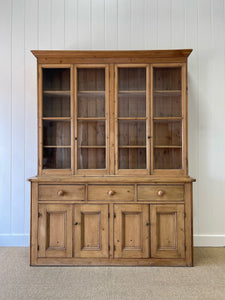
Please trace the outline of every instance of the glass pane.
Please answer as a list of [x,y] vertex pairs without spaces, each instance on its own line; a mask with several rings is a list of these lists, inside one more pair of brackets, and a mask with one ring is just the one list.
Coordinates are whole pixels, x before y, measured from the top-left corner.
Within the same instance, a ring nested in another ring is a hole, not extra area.
[[157,169],[182,169],[182,149],[172,148],[155,148],[154,151],[154,168]]
[[70,117],[70,97],[68,96],[63,97],[61,96],[55,96],[47,95],[43,97],[43,117]]
[[134,146],[145,146],[146,144],[146,121],[144,120],[135,121],[127,120],[119,120],[118,135],[119,142],[119,146],[127,146],[125,145]]
[[105,144],[105,121],[78,121],[78,146],[104,146]]
[[163,120],[157,121],[154,121],[154,146],[181,146],[182,144],[182,125],[181,121],[171,121],[167,120],[161,121]]
[[43,151],[43,168],[46,169],[70,169],[71,167],[71,149],[69,148],[44,148]]
[[144,148],[122,148],[120,149],[119,150],[119,169],[145,169],[146,167],[146,149]]
[[181,90],[181,67],[165,68],[160,68],[154,67],[153,70],[153,83],[154,81],[153,87],[154,91],[157,90]]
[[118,85],[119,91],[145,91],[146,89],[146,68],[119,68],[118,71]]
[[54,121],[44,120],[43,123],[43,145],[46,146],[50,146],[48,145],[55,146],[64,146],[71,145],[71,130],[70,121]]
[[105,163],[106,159],[105,158],[105,148],[95,149],[92,148],[92,149],[79,148],[78,151],[78,168],[81,169],[105,169],[106,167]]
[[175,93],[163,93],[157,92],[159,93],[154,93],[154,117],[182,117],[181,98],[181,92]]
[[78,92],[81,91],[104,91],[105,89],[105,69],[103,68],[90,68],[92,69],[84,68],[80,68],[76,71],[78,72]]
[[69,91],[70,89],[70,69],[66,68],[53,68],[49,69],[43,69],[43,90],[46,91],[50,90],[53,91]]
[[145,91],[143,95],[132,94],[128,95],[125,93],[119,93],[118,98],[118,117],[146,117],[146,96]]
[[78,96],[78,117],[105,117],[105,96],[99,95],[87,94],[89,95],[82,95]]

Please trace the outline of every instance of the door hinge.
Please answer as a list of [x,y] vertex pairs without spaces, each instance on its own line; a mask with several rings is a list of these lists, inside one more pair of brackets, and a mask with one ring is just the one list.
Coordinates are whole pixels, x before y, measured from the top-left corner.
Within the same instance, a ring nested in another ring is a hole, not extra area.
[[39,245],[37,245],[37,251],[39,251]]
[[38,213],[38,217],[41,217],[42,215],[39,211]]
[[114,214],[114,218],[116,218],[116,213],[114,212],[113,216]]

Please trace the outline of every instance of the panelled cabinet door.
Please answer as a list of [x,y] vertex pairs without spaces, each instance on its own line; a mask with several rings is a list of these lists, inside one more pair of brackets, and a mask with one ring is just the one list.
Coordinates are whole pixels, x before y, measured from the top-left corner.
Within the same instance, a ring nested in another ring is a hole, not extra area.
[[151,205],[150,208],[151,232],[151,258],[185,258],[184,237],[184,206],[178,204],[176,205]]
[[72,205],[50,204],[40,204],[39,207],[38,230],[38,244],[39,246],[38,257],[72,257]]
[[140,205],[136,204],[128,205],[114,205],[114,243],[115,247],[114,258],[149,258],[149,205]]
[[108,217],[108,205],[106,204],[98,205],[84,204],[82,205],[75,205],[74,210],[74,252],[75,250],[74,256],[83,258],[88,257],[93,257],[97,258],[108,257],[108,224],[109,226]]

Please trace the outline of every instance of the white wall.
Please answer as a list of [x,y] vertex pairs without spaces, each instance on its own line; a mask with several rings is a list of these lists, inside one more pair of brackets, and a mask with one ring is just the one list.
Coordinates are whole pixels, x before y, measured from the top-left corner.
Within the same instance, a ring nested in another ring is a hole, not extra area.
[[29,245],[29,215],[30,185],[25,179],[37,173],[37,144],[36,61],[30,52],[31,49],[156,49],[193,48],[194,50],[189,59],[189,174],[198,179],[194,186],[194,225],[195,245],[225,245],[225,87],[225,15],[224,0],[33,0],[0,0],[0,145],[0,245]]

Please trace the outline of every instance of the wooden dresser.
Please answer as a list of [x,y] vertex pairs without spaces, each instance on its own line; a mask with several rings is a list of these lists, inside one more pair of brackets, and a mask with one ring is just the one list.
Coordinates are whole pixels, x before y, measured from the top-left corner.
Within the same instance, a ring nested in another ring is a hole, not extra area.
[[30,179],[31,183],[31,214],[30,265],[112,265],[193,266],[192,199],[192,185],[193,179],[188,176],[187,125],[187,58],[192,50],[179,50],[129,51],[31,51],[37,57],[38,71],[38,175]]

